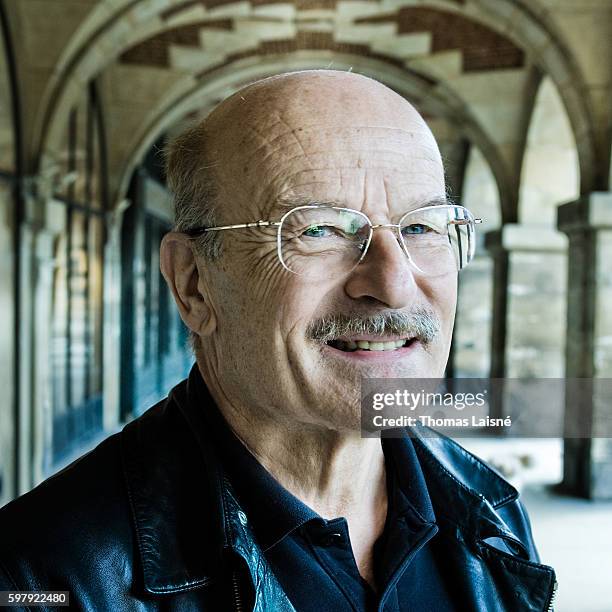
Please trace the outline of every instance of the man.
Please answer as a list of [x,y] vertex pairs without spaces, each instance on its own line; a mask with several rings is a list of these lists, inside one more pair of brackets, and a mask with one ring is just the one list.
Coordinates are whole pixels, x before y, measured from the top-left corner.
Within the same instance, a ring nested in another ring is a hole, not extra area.
[[473,247],[473,217],[463,208],[448,204],[440,154],[430,130],[413,107],[386,87],[362,76],[332,71],[307,71],[274,77],[252,84],[222,103],[207,119],[179,138],[169,150],[168,179],[176,197],[177,227],[161,244],[162,270],[193,340],[198,366],[164,401],[68,468],[0,512],[0,590],[68,590],[73,605],[90,610],[398,610],[546,610],[551,604],[555,572],[538,562],[527,519],[513,487],[452,441],[432,434],[381,440],[361,436],[359,402],[361,377],[442,377],[453,330],[458,268],[469,261]]

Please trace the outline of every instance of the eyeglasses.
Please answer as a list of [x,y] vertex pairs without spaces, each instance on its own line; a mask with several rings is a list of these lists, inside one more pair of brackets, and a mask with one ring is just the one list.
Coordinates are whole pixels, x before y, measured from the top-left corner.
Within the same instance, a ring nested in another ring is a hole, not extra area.
[[375,229],[387,228],[396,230],[397,241],[410,262],[417,271],[429,276],[440,276],[461,270],[473,259],[475,248],[475,224],[481,223],[482,219],[476,219],[465,207],[450,204],[426,206],[406,213],[397,224],[373,224],[364,213],[348,208],[331,206],[307,205],[294,208],[285,213],[279,221],[260,221],[222,226],[193,228],[184,232],[193,238],[208,232],[252,228],[277,227],[277,255],[283,267],[290,272],[313,279],[336,277],[348,274],[365,258]]

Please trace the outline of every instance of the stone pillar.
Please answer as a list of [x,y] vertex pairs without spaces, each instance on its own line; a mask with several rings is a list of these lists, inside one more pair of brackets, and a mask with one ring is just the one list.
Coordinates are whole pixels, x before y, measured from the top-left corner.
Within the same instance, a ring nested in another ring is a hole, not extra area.
[[[564,368],[566,269],[566,237],[558,232],[545,226],[506,224],[501,229],[486,233],[485,243],[494,261],[493,322],[491,344],[491,378],[561,378]],[[498,409],[494,416],[503,416],[503,400],[497,398],[495,403]]]
[[117,430],[121,420],[120,411],[120,385],[122,373],[121,366],[121,257],[122,250],[121,236],[124,213],[131,203],[128,199],[122,199],[106,217],[106,240],[104,250],[104,326],[103,349],[104,360],[103,369],[103,428],[105,432],[112,432]]
[[17,495],[23,494],[32,488],[33,484],[32,476],[33,470],[33,400],[35,385],[33,349],[34,341],[34,326],[33,322],[34,306],[32,291],[34,272],[34,248],[35,240],[34,231],[27,224],[21,224],[19,241],[20,256],[19,300],[20,306],[17,322],[19,326],[19,345],[18,349],[19,361],[19,397],[17,431],[18,441],[18,448]]
[[[595,192],[559,207],[557,220],[558,228],[568,235],[569,241],[566,372],[567,378],[588,378],[599,379],[612,378],[612,192]],[[568,493],[593,499],[612,499],[612,440],[601,437],[596,425],[612,417],[612,404],[595,402],[590,398],[582,398],[580,405],[570,401],[566,403],[566,420],[575,418],[577,410],[592,423],[592,437],[588,439],[564,439],[564,473],[561,488]]]
[[16,449],[15,395],[16,371],[14,360],[15,352],[15,326],[16,322],[15,309],[15,238],[14,234],[15,208],[13,201],[14,188],[11,180],[4,180],[0,175],[0,310],[2,314],[2,325],[0,325],[0,387],[3,392],[0,408],[0,507],[16,495],[15,453]]
[[25,212],[20,231],[20,251],[21,262],[19,327],[20,348],[19,463],[18,494],[26,492],[47,476],[48,453],[51,441],[51,422],[50,345],[52,290],[54,262],[53,243],[57,233],[45,225],[46,205],[48,198],[48,186],[41,181],[30,180],[24,194]]

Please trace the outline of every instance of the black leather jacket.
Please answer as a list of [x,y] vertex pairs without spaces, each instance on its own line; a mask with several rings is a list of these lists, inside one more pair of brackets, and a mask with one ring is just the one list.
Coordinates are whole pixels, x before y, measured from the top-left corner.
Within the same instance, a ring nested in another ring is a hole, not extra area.
[[[0,590],[69,590],[72,609],[120,611],[170,610],[287,612],[295,610],[277,581],[251,533],[248,522],[206,440],[206,431],[196,409],[187,402],[188,381],[182,383],[163,401],[58,474],[0,510]],[[447,562],[453,565],[456,591],[462,594],[456,609],[479,611],[543,611],[551,608],[555,579],[553,568],[539,564],[527,517],[515,489],[483,463],[448,438],[427,435],[413,440],[437,517],[438,537],[445,538]]]

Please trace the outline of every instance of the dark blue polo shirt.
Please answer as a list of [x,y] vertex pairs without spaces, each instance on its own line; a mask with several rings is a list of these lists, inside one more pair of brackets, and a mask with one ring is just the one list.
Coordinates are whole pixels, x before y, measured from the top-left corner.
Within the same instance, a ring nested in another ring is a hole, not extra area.
[[410,437],[382,439],[387,474],[388,510],[384,530],[374,547],[374,558],[376,591],[360,576],[352,550],[347,523],[343,517],[325,520],[282,486],[257,460],[233,433],[212,401],[201,379],[200,392],[205,395],[206,417],[217,452],[258,542],[282,587],[298,612],[345,611],[417,612],[454,610],[446,581],[442,579],[442,564],[431,545],[438,530],[424,478]]

